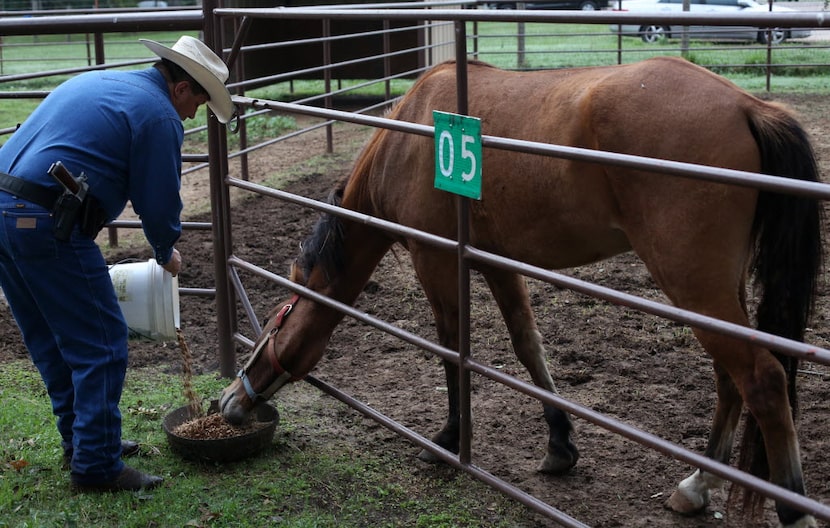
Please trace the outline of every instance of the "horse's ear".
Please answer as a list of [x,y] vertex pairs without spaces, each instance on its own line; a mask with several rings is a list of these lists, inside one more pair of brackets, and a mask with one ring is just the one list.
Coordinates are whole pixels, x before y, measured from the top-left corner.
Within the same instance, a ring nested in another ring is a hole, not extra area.
[[340,206],[341,205],[344,193],[345,185],[348,181],[344,180],[341,185],[339,185],[334,189],[330,193],[328,197],[328,203],[332,205]]
[[289,274],[289,278],[292,282],[305,285],[305,278],[303,274],[302,267],[298,265],[296,260],[291,264]]

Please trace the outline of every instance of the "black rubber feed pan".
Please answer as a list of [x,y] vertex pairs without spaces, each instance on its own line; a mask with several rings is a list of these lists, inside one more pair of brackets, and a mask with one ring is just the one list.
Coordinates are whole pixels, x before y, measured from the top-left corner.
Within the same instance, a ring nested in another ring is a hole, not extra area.
[[[194,417],[188,405],[174,410],[163,419],[163,427],[172,450],[184,458],[195,461],[210,462],[230,462],[240,460],[257,454],[272,442],[279,419],[279,415],[275,407],[268,403],[257,405],[253,415],[253,419],[266,425],[255,430],[231,437],[214,439],[196,439],[183,437],[172,433],[178,426],[190,420]],[[213,400],[208,410],[208,414],[218,413],[218,400]]]

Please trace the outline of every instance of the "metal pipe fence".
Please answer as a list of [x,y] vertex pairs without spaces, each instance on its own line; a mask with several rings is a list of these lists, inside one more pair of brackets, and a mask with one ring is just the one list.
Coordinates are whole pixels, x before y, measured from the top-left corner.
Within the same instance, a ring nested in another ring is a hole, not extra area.
[[[297,285],[287,279],[232,256],[228,262],[233,271],[243,270],[268,278],[279,285],[343,312],[348,316],[374,326],[460,365],[464,377],[473,372],[492,379],[630,439],[812,514],[821,519],[830,520],[830,508],[815,501],[788,491],[621,423],[482,364],[469,357],[469,323],[465,330],[462,316],[461,344],[458,351],[450,351],[368,315]],[[460,221],[459,240],[432,240],[441,247],[454,247],[459,253],[460,270],[469,270],[469,260],[479,260],[563,287],[680,322],[743,339],[753,340],[792,355],[830,365],[830,351],[794,342],[669,306],[624,294],[484,252],[467,245],[464,234],[464,222]],[[824,199],[830,198],[830,186],[823,184],[802,184],[767,176],[566,147],[486,136],[482,138],[483,146],[624,166],[645,168],[674,177],[693,177],[815,196]],[[447,453],[427,439],[375,411],[365,404],[315,378],[310,378],[311,383],[362,413],[528,506],[566,526],[584,526],[581,522],[538,500],[472,464],[470,460],[470,435],[462,434],[469,419],[469,385],[461,384],[462,445],[458,457]],[[345,121],[429,136],[435,134],[432,127],[323,108],[251,98],[238,97],[234,100],[242,106],[316,116],[330,121]],[[430,237],[425,233],[412,234],[408,229],[374,218],[320,203],[312,203],[235,178],[230,178],[225,182],[236,187],[305,205],[315,209],[409,236]],[[456,42],[459,78],[464,78],[466,54],[465,23],[479,15],[480,11],[460,10],[426,14],[391,10],[402,19],[413,17],[454,21],[460,43]],[[320,9],[297,9],[286,15],[288,19],[310,17],[386,17],[391,11]],[[278,18],[284,13],[264,10],[220,10],[215,11],[221,16]],[[461,305],[469,307],[469,275],[459,277]],[[237,343],[251,345],[254,340],[238,332],[233,335]],[[464,84],[459,85],[459,106],[463,112]],[[533,19],[535,15],[516,12],[511,17]],[[577,15],[567,14],[560,17],[569,20]],[[491,19],[492,14],[485,13],[481,20]],[[459,220],[466,220],[467,216],[459,212]],[[802,17],[793,24],[806,23]],[[605,21],[604,14],[597,19]],[[259,322],[253,322],[255,331]]]
[[[468,245],[462,233],[458,240],[447,240],[249,181],[246,158],[271,145],[325,127],[329,135],[327,150],[332,150],[333,123],[343,122],[432,136],[434,127],[394,121],[373,115],[394,101],[412,78],[444,58],[456,58],[462,65],[468,56],[484,58],[484,41],[505,37],[497,32],[486,33],[486,24],[524,24],[524,67],[532,68],[533,57],[601,55],[616,63],[646,52],[666,53],[668,47],[629,51],[623,44],[607,50],[534,50],[532,38],[561,39],[601,36],[599,31],[570,34],[555,29],[567,24],[608,25],[643,19],[630,13],[533,12],[474,9],[445,9],[446,1],[423,9],[401,9],[401,4],[364,5],[354,9],[332,6],[272,10],[260,9],[224,9],[206,1],[203,11],[80,15],[54,16],[12,21],[0,17],[0,34],[16,36],[90,32],[94,34],[178,30],[204,30],[206,42],[224,54],[235,77],[229,85],[242,112],[236,125],[240,132],[239,148],[229,149],[227,133],[214,120],[191,133],[207,134],[208,155],[196,154],[186,157],[197,164],[192,170],[209,169],[211,186],[211,222],[186,226],[194,229],[211,230],[214,239],[215,289],[189,292],[195,295],[213,296],[217,306],[221,374],[228,376],[235,372],[236,346],[250,349],[262,326],[255,316],[240,271],[258,275],[460,365],[467,376],[473,373],[493,380],[637,442],[830,521],[830,507],[792,493],[540,389],[473,359],[465,349],[453,351],[306,289],[277,274],[234,256],[229,191],[233,187],[354,220],[457,252],[462,270],[472,261],[483,262],[637,310],[742,339],[751,339],[783,352],[830,366],[830,351],[790,341],[605,288],[494,255]],[[830,199],[830,185],[806,184],[760,175],[497,137],[484,136],[483,146],[653,170],[671,177],[694,177],[820,197]],[[471,463],[469,435],[462,435],[462,453],[457,457],[331,385],[312,377],[308,382],[433,453],[446,462],[500,490],[538,512],[566,526],[586,526],[582,522],[529,495]],[[278,41],[249,43],[245,36],[252,20],[385,20],[383,29],[336,35],[328,24],[321,24],[321,35]],[[732,25],[742,23],[760,26],[830,28],[830,19],[800,13],[773,17],[717,17],[694,15],[655,15],[648,18],[654,23]],[[259,52],[291,54],[305,46],[314,46],[313,65],[262,74],[247,74],[246,59]],[[245,121],[278,113],[314,117],[321,121],[274,137],[252,140]],[[380,52],[333,59],[332,46],[343,47],[362,38],[384,39]],[[353,111],[336,110],[337,99],[370,91],[372,101]],[[136,62],[105,63],[97,63],[45,72],[46,76],[73,74],[90,69],[131,66]],[[410,32],[421,34],[419,44],[405,49],[392,49],[386,38]],[[342,85],[351,79],[341,72],[373,64],[379,74]],[[0,92],[0,99],[44,96],[48,91]],[[0,85],[40,77],[34,72],[0,77]],[[416,56],[416,66],[395,70],[392,62],[408,56]],[[460,295],[469,307],[469,276],[462,277]],[[292,102],[255,96],[274,89]],[[251,334],[238,330],[240,315],[249,319]],[[469,417],[469,393],[462,395],[462,416]],[[527,33],[529,23],[547,28],[534,35]],[[618,42],[623,38],[603,29],[602,36]],[[294,91],[300,85],[314,86],[309,92]],[[517,49],[504,52],[520,61]],[[116,222],[113,227],[129,228],[136,225]],[[404,22],[404,27],[389,27],[391,21]],[[229,162],[238,160],[241,165],[230,168]],[[771,48],[753,45],[753,51]],[[390,86],[396,81],[402,86],[394,90]],[[519,32],[507,36],[518,41]],[[226,36],[233,42],[224,46]]]
[[[474,25],[469,32],[472,54],[482,60],[495,62],[501,67],[523,69],[548,68],[629,62],[657,55],[675,54],[690,57],[705,66],[710,66],[708,57],[721,54],[736,57],[730,62],[720,62],[710,65],[722,70],[741,68],[747,70],[814,70],[829,66],[830,31],[826,29],[826,11],[766,14],[710,15],[685,13],[645,15],[631,12],[607,11],[566,15],[561,12],[491,10],[472,2],[459,2],[472,9],[468,18]],[[97,12],[89,14],[41,15],[25,19],[10,16],[0,18],[0,75],[22,68],[37,72],[39,63],[66,62],[66,71],[58,71],[54,75],[76,73],[80,60],[91,66],[99,59],[93,49],[95,40],[103,34],[87,27],[88,23],[128,25],[148,31],[187,27],[193,29],[201,24],[201,13],[193,8],[159,12]],[[695,24],[704,24],[714,26],[752,25],[762,28],[772,23],[779,28],[814,27],[817,39],[794,39],[784,45],[762,44],[751,41],[726,45],[714,38],[710,44],[695,40]],[[682,41],[664,41],[644,46],[638,36],[623,37],[619,29],[624,24],[648,24],[688,28],[692,46]],[[246,54],[313,44],[315,39],[246,44],[242,52]],[[378,34],[392,34],[403,31],[428,29],[415,27],[326,36],[323,41],[335,45]],[[15,57],[17,49],[39,47],[44,50],[43,57]],[[108,46],[126,37],[115,29],[105,37]],[[440,9],[430,9],[431,27],[437,27],[441,22]],[[318,6],[339,18],[344,6]],[[259,78],[260,83],[279,82],[280,76]],[[63,40],[57,41],[39,38],[48,35],[63,35]],[[389,20],[394,20],[395,9],[385,9]],[[128,66],[132,57],[116,57]],[[434,2],[425,6],[446,6],[448,2]],[[376,4],[380,6],[405,6],[409,4]],[[440,44],[432,44],[423,48],[429,51]],[[487,49],[489,41],[499,43]],[[116,58],[110,51],[109,62]],[[84,32],[76,30],[83,23]]]

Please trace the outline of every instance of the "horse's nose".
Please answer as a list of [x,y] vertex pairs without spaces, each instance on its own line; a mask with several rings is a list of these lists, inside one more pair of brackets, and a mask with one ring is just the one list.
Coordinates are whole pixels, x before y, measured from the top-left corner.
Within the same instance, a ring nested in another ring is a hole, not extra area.
[[219,408],[220,412],[224,413],[224,410],[228,403],[232,395],[226,387],[220,394],[219,401]]
[[225,420],[232,425],[240,425],[244,420],[246,414],[236,400],[234,392],[231,387],[227,387],[221,393],[219,401],[219,410]]

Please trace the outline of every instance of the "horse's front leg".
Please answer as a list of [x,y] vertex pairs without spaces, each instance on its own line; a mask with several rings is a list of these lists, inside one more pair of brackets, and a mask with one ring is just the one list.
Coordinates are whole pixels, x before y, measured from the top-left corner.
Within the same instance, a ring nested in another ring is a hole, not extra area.
[[[441,447],[453,453],[459,453],[460,431],[460,411],[458,387],[459,387],[459,369],[454,363],[447,361],[442,361],[445,371],[448,396],[448,416],[444,426],[431,440]],[[424,449],[419,453],[418,458],[424,461],[433,463],[440,460],[431,451]]]
[[[457,260],[453,254],[420,245],[413,242],[409,248],[415,270],[431,308],[435,323],[438,340],[443,347],[452,350],[458,350],[459,306],[457,292]],[[446,422],[440,431],[432,437],[432,441],[444,449],[453,453],[459,453],[460,421],[459,370],[457,365],[448,361],[443,361],[448,397],[448,410]],[[428,450],[424,449],[417,455],[420,459],[429,462],[439,462],[438,457]]]

